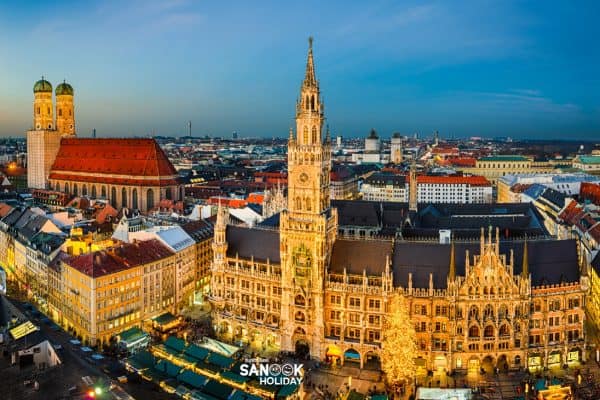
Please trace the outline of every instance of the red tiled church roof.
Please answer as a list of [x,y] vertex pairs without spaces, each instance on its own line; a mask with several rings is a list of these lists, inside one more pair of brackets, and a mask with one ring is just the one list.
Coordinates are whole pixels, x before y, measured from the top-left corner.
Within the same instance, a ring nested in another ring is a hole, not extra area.
[[[177,172],[163,151],[154,139],[114,139],[102,138],[98,139],[86,138],[63,138],[57,155],[51,169],[50,179],[57,179],[83,181],[91,181],[101,183],[142,184],[140,185],[176,184]],[[132,178],[122,178],[114,175],[127,175]],[[80,176],[83,174],[93,174],[94,176]],[[156,179],[140,180],[145,177]]]

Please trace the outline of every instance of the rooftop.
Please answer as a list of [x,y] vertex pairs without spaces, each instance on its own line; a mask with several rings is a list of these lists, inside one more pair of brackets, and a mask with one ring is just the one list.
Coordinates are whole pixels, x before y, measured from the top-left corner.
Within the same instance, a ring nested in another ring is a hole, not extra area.
[[481,161],[491,161],[510,162],[529,161],[530,159],[524,156],[516,155],[492,155],[494,156],[490,156],[482,157],[478,160]]

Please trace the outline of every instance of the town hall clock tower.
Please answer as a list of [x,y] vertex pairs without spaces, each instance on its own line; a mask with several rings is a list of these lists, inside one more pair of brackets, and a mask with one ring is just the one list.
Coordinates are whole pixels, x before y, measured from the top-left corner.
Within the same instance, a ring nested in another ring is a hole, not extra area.
[[280,247],[282,271],[282,296],[281,325],[283,332],[281,346],[284,351],[308,350],[311,355],[319,357],[324,350],[322,346],[324,339],[324,279],[337,231],[337,210],[330,207],[331,142],[329,132],[323,138],[324,106],[321,101],[319,86],[315,73],[312,46],[312,38],[309,38],[309,48],[305,75],[296,108],[296,132],[290,131],[288,146],[288,202],[287,209],[282,211],[280,219]]

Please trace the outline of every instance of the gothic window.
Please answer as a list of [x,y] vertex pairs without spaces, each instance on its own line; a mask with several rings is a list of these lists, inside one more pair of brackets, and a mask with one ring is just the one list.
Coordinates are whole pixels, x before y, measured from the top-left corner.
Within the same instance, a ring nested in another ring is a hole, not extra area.
[[305,126],[303,129],[303,144],[307,144],[308,142],[308,127]]
[[485,306],[484,313],[484,318],[494,318],[494,313],[493,306],[489,304]]
[[37,114],[39,115],[41,112],[40,107],[37,107]]
[[315,97],[313,94],[311,97],[311,110],[313,110],[314,112],[315,108]]
[[502,324],[500,328],[499,333],[500,336],[508,336],[509,334],[509,328],[507,324]]
[[307,197],[305,200],[306,205],[306,209],[307,211],[311,211],[311,205],[310,198]]
[[508,318],[508,308],[507,306],[503,304],[500,308],[499,311],[499,315],[498,315],[500,319],[504,318]]
[[47,109],[47,113],[49,116],[51,112],[49,106]]
[[474,337],[480,337],[479,330],[478,326],[474,325],[469,328],[469,337],[473,338]]
[[485,327],[484,332],[484,337],[493,337],[494,335],[494,329],[492,325],[489,325]]
[[306,305],[306,301],[303,295],[298,294],[295,298],[295,305],[300,306],[304,306]]
[[122,188],[121,194],[122,206],[123,207],[127,207],[127,192],[125,188]]
[[305,104],[305,108],[308,110],[310,106],[309,97],[310,96],[306,95]]
[[62,117],[62,109],[59,109],[58,112],[58,116]]
[[304,313],[300,311],[297,311],[295,315],[295,321],[300,322],[305,322],[306,319]]
[[152,189],[148,189],[146,193],[146,197],[147,197],[146,201],[147,209],[149,210],[153,208],[154,208],[154,196],[153,191]]
[[137,189],[134,188],[132,192],[132,207],[133,209],[137,209],[138,207],[138,196]]
[[314,144],[318,142],[317,137],[317,130],[316,126],[313,126],[312,129],[312,143]]
[[472,305],[469,311],[469,319],[478,319],[479,317],[479,312],[477,307]]

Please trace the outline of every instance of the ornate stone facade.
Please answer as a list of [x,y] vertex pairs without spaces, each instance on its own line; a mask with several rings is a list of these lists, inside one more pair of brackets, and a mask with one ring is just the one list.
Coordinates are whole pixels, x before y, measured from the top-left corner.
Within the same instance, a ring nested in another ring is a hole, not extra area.
[[[510,238],[508,233],[490,227],[487,238],[482,228],[479,241],[464,239],[446,244],[405,240],[398,235],[394,238],[362,238],[358,240],[339,236],[337,208],[331,208],[329,199],[330,141],[327,134],[322,140],[323,107],[315,74],[311,45],[309,49],[306,73],[296,111],[296,133],[290,132],[288,156],[288,207],[280,213],[279,229],[260,227],[248,228],[228,225],[228,211],[219,207],[215,228],[211,289],[215,328],[221,337],[250,342],[258,351],[270,348],[287,351],[309,352],[312,357],[341,363],[354,361],[362,367],[379,358],[384,317],[390,312],[388,302],[393,294],[405,295],[416,330],[419,372],[466,370],[478,373],[480,369],[561,367],[565,363],[579,361],[585,354],[583,305],[587,291],[587,277],[580,276],[575,242],[544,239],[532,241]],[[418,213],[416,196],[410,199],[407,212],[385,211],[400,225],[411,227]],[[347,223],[364,223],[345,214]],[[416,183],[414,165],[411,169],[412,182]],[[475,214],[463,220],[482,218]],[[357,206],[368,207],[364,201]]]

